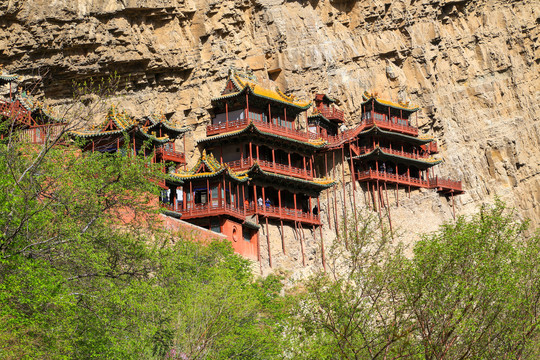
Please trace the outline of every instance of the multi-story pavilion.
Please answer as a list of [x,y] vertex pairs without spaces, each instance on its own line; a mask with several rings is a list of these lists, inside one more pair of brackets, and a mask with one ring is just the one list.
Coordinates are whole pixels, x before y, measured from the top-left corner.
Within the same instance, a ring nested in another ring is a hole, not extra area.
[[[207,137],[198,142],[205,150],[201,159],[189,173],[179,172],[175,175],[183,181],[184,201],[182,219],[213,229],[225,234],[234,240],[232,229],[254,228],[252,224],[265,223],[268,245],[268,221],[280,224],[284,251],[283,222],[293,225],[295,229],[320,226],[319,211],[319,193],[334,184],[332,180],[318,177],[314,165],[314,153],[325,146],[325,142],[307,131],[298,130],[300,121],[308,119],[300,117],[311,104],[283,94],[278,89],[271,90],[259,84],[250,73],[231,70],[224,90],[220,96],[212,100],[215,115],[207,130]],[[207,187],[200,183],[201,175],[207,180]],[[228,226],[228,222],[234,223],[234,227]],[[271,265],[271,252],[269,247],[269,257]],[[187,206],[192,201],[192,207]]]

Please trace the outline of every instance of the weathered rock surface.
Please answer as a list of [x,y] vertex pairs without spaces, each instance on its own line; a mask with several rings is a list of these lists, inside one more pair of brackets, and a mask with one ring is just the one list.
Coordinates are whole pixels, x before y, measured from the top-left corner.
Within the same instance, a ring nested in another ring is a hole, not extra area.
[[[409,101],[420,106],[418,122],[422,130],[437,138],[445,162],[436,169],[436,174],[463,179],[466,194],[455,198],[457,214],[466,214],[498,195],[537,225],[540,221],[540,1],[483,0],[371,0],[367,1],[335,0],[286,1],[282,0],[36,0],[30,1],[8,0],[0,4],[0,62],[10,71],[26,75],[30,86],[39,75],[45,78],[34,90],[61,104],[71,97],[72,81],[117,72],[123,79],[123,90],[113,100],[136,115],[146,115],[154,111],[175,112],[173,119],[190,126],[193,131],[188,137],[188,156],[195,153],[193,140],[204,136],[205,126],[210,118],[210,99],[220,93],[229,66],[251,67],[259,77],[275,80],[283,89],[308,99],[316,92],[326,92],[339,99],[351,123],[357,122],[360,112],[361,95],[366,89],[393,100]],[[426,191],[413,191],[410,198],[400,191],[400,207],[391,207],[392,222],[404,230],[406,239],[414,239],[416,232],[434,230],[437,225],[452,218],[451,200]],[[271,246],[275,265],[287,268],[298,267],[302,260],[299,241],[290,233],[286,238],[292,249],[283,256],[278,228],[271,228]],[[320,235],[315,242],[306,229],[306,257],[308,264],[320,264]],[[326,227],[324,238],[331,242],[333,230]],[[358,206],[364,206],[364,196],[358,191]],[[341,184],[336,190],[341,203],[343,197]],[[395,194],[389,190],[390,203],[396,204]],[[322,208],[328,207],[323,193]]]

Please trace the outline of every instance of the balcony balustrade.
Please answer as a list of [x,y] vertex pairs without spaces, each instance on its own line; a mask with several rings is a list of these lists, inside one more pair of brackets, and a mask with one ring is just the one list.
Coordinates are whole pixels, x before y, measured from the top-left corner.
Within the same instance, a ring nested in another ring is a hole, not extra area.
[[325,108],[318,108],[315,110],[326,118],[330,120],[336,120],[340,122],[344,122],[344,112],[333,107],[329,107]]
[[21,105],[19,101],[9,102],[4,101],[0,99],[0,115],[16,123],[21,123],[29,125],[32,123],[31,118],[30,112]]
[[361,181],[378,180],[392,183],[396,183],[401,185],[437,189],[435,190],[445,192],[449,191],[458,192],[463,192],[461,181],[447,179],[436,177],[425,180],[418,178],[405,175],[400,175],[383,171],[378,171],[369,169],[371,170],[360,171],[356,172],[356,180]]
[[[413,159],[424,160],[429,158],[430,157],[426,154],[420,154],[393,149],[385,147],[379,147],[382,151],[388,154],[390,154],[409,158]],[[358,147],[358,155],[369,153],[375,150],[376,148],[377,147],[369,146],[361,146],[363,147]]]
[[243,129],[252,121],[261,130],[277,135],[305,142],[320,138],[317,134],[307,132],[294,129],[288,127],[267,122],[254,117],[256,114],[250,113],[250,120],[244,119],[226,122],[220,124],[208,125],[207,128],[207,136],[210,136],[228,132]]
[[156,148],[156,155],[161,156],[162,159],[166,161],[170,161],[178,163],[184,164],[186,163],[185,158],[185,154],[180,152],[175,151],[171,149],[169,149],[163,146]]
[[252,201],[248,206],[239,208],[231,204],[220,204],[217,202],[212,203],[196,204],[186,203],[186,209],[183,208],[183,203],[179,202],[175,204],[165,203],[161,203],[162,207],[168,210],[181,213],[183,219],[188,219],[212,216],[229,215],[245,221],[246,216],[257,214],[283,220],[296,221],[318,225],[320,222],[319,215],[315,215],[309,212],[305,212],[300,209],[295,210],[287,207],[269,206],[265,205],[261,206],[257,206]]
[[297,177],[308,180],[313,180],[313,176],[312,172],[305,169],[289,166],[284,164],[276,163],[264,160],[258,160],[250,158],[246,158],[226,163],[231,168],[235,170],[244,170],[249,169],[256,161],[262,169],[266,171],[280,174],[288,176]]

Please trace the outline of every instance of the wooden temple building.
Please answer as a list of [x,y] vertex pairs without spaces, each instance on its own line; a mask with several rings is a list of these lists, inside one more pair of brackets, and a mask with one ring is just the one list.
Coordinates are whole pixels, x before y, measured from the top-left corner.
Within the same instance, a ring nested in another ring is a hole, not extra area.
[[7,122],[0,132],[0,139],[4,139],[9,133],[15,133],[21,141],[28,143],[41,144],[54,139],[60,134],[66,124],[64,120],[54,115],[52,110],[36,99],[24,92],[16,92],[17,87],[13,85],[19,81],[19,76],[15,75],[5,74],[0,67],[0,86],[9,85],[9,97],[0,100],[0,119]]
[[272,90],[260,85],[250,73],[231,70],[226,85],[220,96],[212,100],[214,115],[212,122],[207,128],[207,137],[197,142],[204,150],[201,158],[190,171],[180,171],[171,175],[171,185],[181,189],[181,200],[176,201],[182,214],[182,219],[227,235],[237,251],[253,259],[261,259],[258,229],[262,226],[267,241],[269,262],[272,267],[272,256],[268,226],[269,222],[280,227],[282,251],[287,252],[283,231],[284,224],[292,226],[302,242],[304,228],[313,229],[322,225],[319,216],[319,193],[335,184],[333,180],[321,177],[315,172],[314,157],[319,150],[325,147],[325,141],[305,130],[298,130],[299,119],[312,104],[283,94],[278,90]]
[[[336,107],[337,101],[325,94],[316,94],[313,101],[303,101],[257,81],[252,72],[231,69],[219,96],[211,100],[213,111],[211,122],[206,128],[206,136],[197,142],[201,154],[193,166],[188,169],[185,154],[176,150],[177,142],[184,135],[188,128],[175,125],[164,115],[152,115],[137,119],[114,107],[110,108],[104,121],[89,129],[68,133],[85,151],[114,153],[125,152],[153,158],[152,162],[161,163],[166,174],[160,199],[165,214],[206,229],[226,235],[236,252],[261,263],[261,244],[265,241],[270,268],[273,264],[272,254],[289,252],[290,247],[284,234],[284,227],[291,229],[301,247],[302,263],[306,264],[305,242],[307,234],[320,239],[323,267],[325,262],[320,195],[325,194],[326,223],[339,234],[340,218],[345,219],[353,212],[356,218],[356,188],[363,189],[365,206],[382,214],[382,209],[389,209],[388,191],[395,191],[395,202],[399,206],[399,191],[421,188],[432,189],[448,197],[463,193],[461,182],[434,176],[433,167],[442,161],[434,157],[438,152],[437,144],[432,138],[420,136],[416,121],[417,108],[408,104],[390,102],[364,92],[360,120],[347,128],[344,112]],[[24,94],[14,96],[10,91],[10,99],[0,100],[0,116],[16,119],[17,126],[28,142],[43,142],[44,130],[64,123],[39,102]],[[17,77],[0,74],[0,86],[16,81]],[[343,187],[339,210],[335,183],[340,178]],[[280,237],[280,250],[270,238],[270,225]],[[351,198],[352,208],[348,212],[346,198]],[[345,184],[350,182],[352,190],[349,194]]]
[[81,142],[82,150],[113,153],[127,151],[144,156],[152,156],[152,162],[168,164],[167,170],[174,171],[180,166],[186,164],[184,153],[176,151],[175,140],[182,134],[186,132],[187,128],[178,127],[170,122],[164,115],[153,114],[142,119],[137,119],[111,105],[104,122],[87,130],[69,132],[71,137]]

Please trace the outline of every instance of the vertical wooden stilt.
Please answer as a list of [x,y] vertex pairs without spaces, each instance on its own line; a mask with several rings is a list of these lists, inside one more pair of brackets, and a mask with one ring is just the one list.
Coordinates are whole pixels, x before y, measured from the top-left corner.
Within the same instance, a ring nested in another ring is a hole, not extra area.
[[391,218],[390,208],[390,204],[388,198],[387,185],[385,181],[384,185],[385,189],[384,188],[385,192],[387,205],[387,209],[389,222],[390,230],[392,236],[393,238],[393,232]]
[[284,231],[283,222],[281,219],[280,222],[281,234],[282,246],[283,254],[287,255],[286,254],[286,248],[285,244]]
[[345,162],[344,151],[344,145],[341,146],[342,154],[342,164],[341,162],[342,170],[342,177],[343,197],[343,211],[344,229],[344,233],[346,248],[348,248],[348,242],[347,225],[348,219],[347,219],[346,198],[345,200],[346,192],[345,185],[344,166]]
[[[330,204],[329,195],[329,189],[328,189],[324,192],[326,192],[327,202],[327,218],[328,224],[330,229],[332,229],[331,220],[330,208],[331,208]],[[327,152],[325,152],[325,176],[328,177],[327,155]],[[320,208],[319,211],[321,210]]]
[[325,254],[324,241],[322,231],[322,226],[319,226],[319,229],[321,241],[321,250],[322,256],[323,268],[326,273],[326,263]]
[[304,268],[306,265],[305,257],[304,242],[304,235],[303,228],[300,222],[298,222],[298,228],[300,232],[301,249],[302,253],[302,261]]
[[268,217],[265,217],[266,223],[266,234],[268,250],[269,260],[269,265],[271,269],[272,267],[272,261],[271,250],[269,234],[268,219]]
[[[336,186],[333,186],[334,196],[334,219],[336,232],[336,236],[339,236],[339,229],[337,215],[337,199]],[[335,152],[333,151],[332,150],[333,172],[333,176],[335,180],[336,178],[335,157]]]
[[350,164],[350,170],[352,186],[353,207],[354,211],[355,229],[357,233],[358,231],[358,226],[357,221],[358,223],[357,215],[356,202],[355,198],[356,182],[354,178],[354,165],[352,155],[351,144],[349,144]]
[[397,182],[396,185],[396,206],[399,207],[399,190]]

